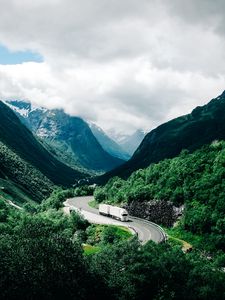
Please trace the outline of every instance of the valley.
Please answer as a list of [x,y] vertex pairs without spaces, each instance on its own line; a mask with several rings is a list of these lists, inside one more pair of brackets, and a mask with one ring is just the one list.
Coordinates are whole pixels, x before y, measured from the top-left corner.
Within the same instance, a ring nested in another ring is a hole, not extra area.
[[188,0],[39,0],[1,1],[0,18],[0,300],[191,300],[225,300],[225,0]]
[[[149,294],[154,300],[161,295],[166,299],[168,293],[176,295],[175,299],[205,299],[210,298],[223,299],[224,285],[224,251],[225,247],[224,232],[224,129],[224,112],[225,98],[224,93],[203,107],[197,108],[190,114],[161,125],[146,135],[144,139],[131,158],[116,144],[99,129],[76,117],[71,117],[60,110],[31,109],[30,104],[16,101],[9,106],[0,101],[0,249],[3,260],[0,260],[1,272],[7,276],[0,278],[0,283],[4,291],[3,299],[11,298],[11,291],[7,286],[8,271],[13,268],[16,296],[20,295],[21,287],[29,281],[29,287],[25,289],[27,297],[31,297],[35,294],[42,298],[48,284],[49,298],[56,297],[57,288],[63,283],[59,293],[67,294],[69,299],[79,296],[82,288],[82,299],[97,299],[110,292],[113,299],[139,299],[140,293]],[[99,215],[98,210],[88,205],[90,201],[96,206],[102,203],[123,207],[129,212],[129,222],[123,222]],[[141,286],[133,281],[137,273],[146,270]],[[90,291],[90,279],[96,288],[94,297]],[[13,104],[23,108],[22,112],[11,108]],[[70,283],[71,290],[66,290],[65,279]],[[27,274],[21,274],[20,267],[26,270]],[[35,272],[31,277],[30,263]],[[63,275],[56,280],[54,273]],[[157,286],[159,278],[162,291]],[[192,272],[198,273],[197,279]],[[6,257],[10,253],[11,261]],[[204,289],[204,298],[200,296]],[[101,136],[97,137],[96,129]]]

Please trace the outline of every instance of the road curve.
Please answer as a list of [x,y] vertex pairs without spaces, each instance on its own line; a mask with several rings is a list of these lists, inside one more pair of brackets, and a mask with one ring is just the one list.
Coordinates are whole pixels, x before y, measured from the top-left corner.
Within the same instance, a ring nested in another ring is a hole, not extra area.
[[138,235],[139,240],[143,243],[145,243],[150,240],[152,240],[157,243],[164,241],[166,236],[164,232],[157,224],[141,219],[129,216],[129,222],[123,222],[100,215],[99,216],[98,210],[89,206],[88,203],[93,200],[94,200],[93,196],[84,196],[82,197],[78,197],[67,199],[64,203],[64,207],[70,207],[71,209],[78,210],[86,219],[92,223],[103,224],[121,225],[127,227],[131,228],[131,230],[135,231]]

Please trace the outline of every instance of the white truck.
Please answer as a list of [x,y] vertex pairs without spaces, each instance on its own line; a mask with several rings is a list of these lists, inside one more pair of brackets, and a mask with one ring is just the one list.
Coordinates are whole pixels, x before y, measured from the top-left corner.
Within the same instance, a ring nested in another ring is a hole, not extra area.
[[100,204],[99,207],[99,214],[113,218],[117,219],[121,221],[128,221],[128,214],[127,210],[126,210],[122,208],[110,205],[104,204]]

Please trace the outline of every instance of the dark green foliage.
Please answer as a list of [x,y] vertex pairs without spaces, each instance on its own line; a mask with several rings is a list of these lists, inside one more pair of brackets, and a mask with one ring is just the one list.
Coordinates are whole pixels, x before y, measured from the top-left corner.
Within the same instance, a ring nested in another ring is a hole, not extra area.
[[132,235],[128,229],[119,227],[118,226],[108,225],[95,225],[93,224],[86,229],[87,240],[87,244],[94,245],[104,245],[116,243],[120,241],[129,239],[133,236]]
[[88,185],[82,185],[84,186],[76,187],[74,191],[74,196],[89,196],[93,195],[95,188],[95,187]]
[[42,210],[46,210],[51,208],[54,209],[58,210],[59,208],[63,207],[63,202],[68,198],[74,197],[74,190],[72,189],[63,190],[62,188],[57,188],[59,189],[55,189],[50,196],[46,199],[42,201],[40,208]]
[[192,152],[206,144],[210,143],[216,139],[221,140],[225,140],[225,92],[215,99],[211,100],[207,105],[195,108],[192,113],[172,120],[161,125],[147,134],[143,141],[138,148],[131,159],[120,167],[104,175],[98,179],[98,182],[105,183],[114,176],[118,176],[126,178],[134,171],[141,168],[145,168],[151,164],[158,162],[166,158],[171,158],[177,156],[183,149],[187,149]]
[[143,246],[134,238],[128,241],[118,242],[114,237],[115,229],[104,226],[100,233],[104,242],[100,242],[101,250],[88,256],[85,255],[75,235],[88,231],[88,224],[74,212],[71,216],[66,216],[61,212],[51,208],[46,211],[28,213],[14,209],[0,199],[0,299],[75,299],[79,300],[104,299],[114,300],[125,299],[137,300],[152,299],[175,299],[224,300],[224,285],[225,275],[221,268],[224,264],[224,257],[221,252],[215,261],[209,260],[197,252],[185,254],[177,247],[172,248],[167,244],[156,245],[152,241]]
[[[40,201],[45,197],[50,194],[54,186],[52,182],[37,169],[28,163],[11,150],[0,141],[0,156],[1,176],[7,179],[11,178],[14,184],[16,185],[32,198],[33,200]],[[21,196],[22,200],[18,196],[18,192],[13,193],[13,191],[11,188],[7,190],[7,185],[4,185],[4,192],[7,194],[12,195],[15,199],[19,198],[17,202],[21,202],[25,197]]]
[[172,248],[167,244],[156,245],[150,242],[141,248],[137,241],[133,240],[132,242],[125,242],[107,247],[102,251],[91,257],[91,269],[93,274],[97,275],[104,280],[105,284],[110,290],[111,299],[193,299],[224,299],[224,295],[225,289],[224,284],[225,276],[224,272],[220,271],[211,263],[201,256],[196,252],[192,254],[185,254],[178,248]]
[[117,229],[115,227],[109,226],[105,228],[101,234],[101,239],[104,244],[111,244],[115,241],[117,237],[116,232],[117,234]]
[[129,204],[133,201],[138,201],[139,203],[143,201],[158,200],[171,201],[176,205],[185,204],[185,214],[182,222],[184,228],[194,233],[205,235],[212,247],[225,250],[225,220],[224,222],[225,208],[225,142],[215,142],[198,150],[191,154],[184,150],[177,158],[165,160],[157,164],[153,164],[146,169],[137,171],[132,174],[127,181],[121,179],[117,177],[113,178],[102,188],[97,188],[95,192],[96,201],[101,202],[117,203],[122,201]]
[[5,202],[1,199],[0,200],[0,223],[3,223],[7,221],[9,211],[8,207]]
[[31,201],[31,196],[28,195],[28,191],[23,188],[23,187],[18,185],[14,182],[10,180],[6,179],[1,179],[0,177],[0,196],[4,199],[10,201],[10,200],[14,202],[16,204],[20,205],[24,203],[30,203],[34,201],[32,199]]
[[72,225],[72,226],[76,231],[78,230],[85,231],[90,224],[89,223],[86,219],[83,218],[80,214],[75,212],[76,211],[72,211],[70,217],[70,221]]
[[62,227],[43,217],[23,219],[11,235],[0,235],[0,250],[1,254],[0,261],[0,273],[1,299],[11,299],[15,297],[17,299],[59,299],[65,297],[71,299],[88,299],[88,285],[91,280],[82,255],[82,251],[80,245],[73,243],[68,235],[62,231]]
[[86,299],[85,283],[87,283],[87,273],[83,262],[81,249],[76,245],[71,243],[69,239],[60,234],[44,237],[31,238],[12,236],[4,237],[0,237],[0,249],[1,253],[0,264],[0,275],[1,299],[57,299],[65,297],[72,299]]
[[0,199],[0,284],[0,299],[61,299],[64,297],[67,299],[95,299],[90,292],[92,290],[97,296],[99,292],[94,290],[97,284],[93,285],[94,280],[89,273],[87,265],[83,256],[83,251],[80,245],[71,238],[78,228],[85,230],[87,225],[83,226],[86,221],[78,220],[74,216],[68,217],[61,212],[52,209],[38,213],[29,214],[24,211],[19,211],[7,205],[4,201]]

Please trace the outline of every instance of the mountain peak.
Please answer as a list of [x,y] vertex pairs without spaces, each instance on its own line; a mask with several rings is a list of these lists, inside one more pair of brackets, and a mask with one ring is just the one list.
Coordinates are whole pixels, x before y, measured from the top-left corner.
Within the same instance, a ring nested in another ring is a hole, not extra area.
[[21,120],[33,133],[41,138],[50,147],[52,152],[65,163],[76,168],[84,168],[96,172],[104,172],[122,164],[124,160],[110,154],[104,149],[94,135],[86,122],[82,119],[80,117],[68,115],[63,109],[47,109],[40,107],[33,106],[31,103],[24,101],[8,101],[7,105],[15,111]]
[[9,99],[9,100],[2,101],[7,105],[14,111],[18,114],[23,117],[28,117],[29,114],[33,111],[38,110],[44,111],[48,110],[42,107],[33,105],[29,100],[23,99],[22,100],[16,99]]

